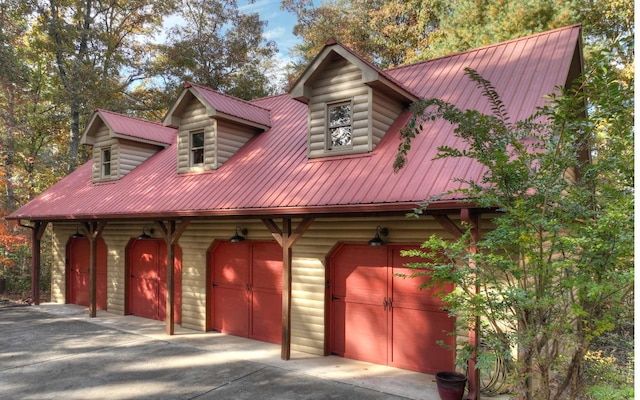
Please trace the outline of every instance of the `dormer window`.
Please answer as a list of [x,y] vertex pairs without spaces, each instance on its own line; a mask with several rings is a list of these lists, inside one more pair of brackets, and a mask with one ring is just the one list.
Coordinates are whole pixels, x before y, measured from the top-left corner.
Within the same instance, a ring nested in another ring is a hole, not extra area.
[[190,166],[200,166],[204,164],[204,130],[194,131],[190,133]]
[[352,145],[352,101],[327,105],[327,150],[338,149],[350,149]]
[[111,176],[111,149],[110,147],[108,148],[103,148],[101,152],[101,177],[104,178],[110,178]]

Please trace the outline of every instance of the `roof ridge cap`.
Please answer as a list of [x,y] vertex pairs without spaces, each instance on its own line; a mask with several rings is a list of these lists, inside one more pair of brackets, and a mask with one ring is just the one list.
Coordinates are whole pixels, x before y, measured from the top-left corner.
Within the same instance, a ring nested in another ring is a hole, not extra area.
[[471,53],[490,48],[505,45],[516,42],[533,38],[539,36],[549,35],[560,31],[581,28],[582,24],[579,23],[570,25],[546,31],[536,33],[495,43],[459,52],[441,56],[413,63],[390,68],[384,71],[395,71],[400,69],[413,67],[418,65],[448,58],[455,57],[465,54]]
[[197,84],[190,82],[186,82],[191,86],[186,86],[186,83],[185,86],[186,88],[191,87],[195,87],[208,91],[213,92],[220,95],[231,99],[237,101],[262,109],[268,112],[271,112],[271,110],[255,104],[251,103],[251,101],[244,100],[228,94]]
[[160,122],[152,121],[145,119],[132,116],[116,112],[113,111],[100,108],[96,108],[95,111],[99,113],[106,113],[126,118],[135,120],[141,122],[157,125],[161,127],[162,127],[169,128],[165,126]]

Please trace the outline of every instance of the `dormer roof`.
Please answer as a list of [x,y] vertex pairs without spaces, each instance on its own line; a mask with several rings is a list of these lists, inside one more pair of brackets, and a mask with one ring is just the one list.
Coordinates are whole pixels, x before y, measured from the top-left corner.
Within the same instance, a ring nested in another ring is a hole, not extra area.
[[81,144],[90,145],[94,145],[94,136],[97,131],[103,124],[108,128],[110,137],[115,138],[131,140],[137,142],[155,145],[165,148],[171,144],[176,133],[175,128],[166,127],[158,123],[143,120],[101,109],[96,109],[81,138]]
[[404,103],[410,103],[416,101],[419,97],[414,93],[392,77],[371,63],[359,56],[350,49],[333,39],[330,39],[292,86],[289,93],[293,99],[300,101],[306,104],[311,96],[311,86],[325,65],[333,61],[336,57],[340,57],[357,66],[362,72],[361,83],[384,91]]
[[184,84],[184,89],[167,114],[163,123],[166,126],[178,127],[180,116],[193,97],[197,98],[205,107],[209,117],[223,119],[253,127],[264,131],[271,127],[271,120],[269,110],[256,105],[244,100],[233,97],[193,83],[189,82]]

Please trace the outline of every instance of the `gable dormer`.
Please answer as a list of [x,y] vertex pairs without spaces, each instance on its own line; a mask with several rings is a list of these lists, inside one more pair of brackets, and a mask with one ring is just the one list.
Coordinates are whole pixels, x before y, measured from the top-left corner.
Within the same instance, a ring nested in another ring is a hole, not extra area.
[[92,179],[94,183],[116,180],[122,178],[154,154],[170,145],[175,135],[175,129],[165,127],[159,124],[146,121],[103,110],[98,109],[94,113],[82,136],[80,144],[92,146],[92,159],[93,163],[92,172]]
[[269,110],[260,107],[243,100],[232,97],[192,83],[186,83],[183,91],[166,116],[164,121],[164,125],[178,128],[178,173],[199,172],[216,169],[220,167],[250,139],[257,134],[267,130],[271,124]]
[[308,123],[307,154],[309,158],[315,158],[339,155],[366,153],[372,151],[382,138],[390,126],[407,106],[418,98],[379,69],[361,58],[336,41],[330,39],[293,86],[290,92],[291,97],[308,105]]

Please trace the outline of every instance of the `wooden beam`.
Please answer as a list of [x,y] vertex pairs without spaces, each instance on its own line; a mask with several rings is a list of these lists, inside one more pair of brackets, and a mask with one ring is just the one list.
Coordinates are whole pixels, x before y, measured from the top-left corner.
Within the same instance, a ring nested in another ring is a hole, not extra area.
[[89,241],[89,318],[96,318],[97,308],[97,243],[107,223],[106,221],[92,222],[87,222],[85,221],[80,224],[81,229]]
[[293,230],[292,225],[291,218],[283,217],[282,229],[271,219],[262,219],[264,223],[281,246],[283,250],[283,280],[282,303],[282,326],[281,349],[281,360],[290,360],[291,330],[291,320],[292,266],[292,247],[303,235],[313,222],[313,218],[304,218]]
[[435,220],[450,234],[457,240],[461,238],[464,233],[447,215],[432,215]]
[[175,297],[174,293],[175,289],[175,256],[174,247],[182,235],[186,230],[191,220],[184,220],[177,224],[175,220],[171,220],[166,224],[162,221],[155,221],[155,224],[160,232],[167,246],[167,289],[166,304],[165,327],[165,331],[167,335],[174,335],[175,314],[174,301]]
[[32,254],[31,277],[32,301],[34,305],[39,305],[40,301],[40,287],[39,289],[41,270],[41,240],[48,223],[49,222],[35,221],[33,226],[25,225],[21,225],[32,230],[32,241],[31,246]]

